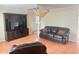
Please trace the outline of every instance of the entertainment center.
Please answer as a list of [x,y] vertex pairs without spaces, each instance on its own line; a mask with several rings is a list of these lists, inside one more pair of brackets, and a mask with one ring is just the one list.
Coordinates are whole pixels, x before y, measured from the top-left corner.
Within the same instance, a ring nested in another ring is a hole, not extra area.
[[29,31],[28,33],[27,23],[27,19],[26,15],[22,14],[18,14],[8,13],[4,13],[5,25],[6,36],[6,40],[9,41],[19,38],[23,37],[28,35]]

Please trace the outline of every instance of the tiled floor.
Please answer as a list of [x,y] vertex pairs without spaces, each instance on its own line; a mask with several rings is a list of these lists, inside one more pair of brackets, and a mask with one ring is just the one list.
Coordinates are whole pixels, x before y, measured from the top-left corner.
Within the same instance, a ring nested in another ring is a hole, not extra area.
[[[45,46],[46,44],[47,49],[47,53],[50,54],[78,54],[79,52],[79,48],[76,43],[72,42],[70,42],[67,44],[63,44],[51,41],[44,39],[40,38],[40,42],[42,42]],[[8,54],[10,50],[12,46],[12,45],[16,44],[17,45],[27,43],[35,42],[36,36],[34,35],[29,35],[28,37],[24,37],[19,39],[17,39],[13,41],[7,42],[3,42],[5,43],[0,44],[0,53],[6,54],[7,52]]]

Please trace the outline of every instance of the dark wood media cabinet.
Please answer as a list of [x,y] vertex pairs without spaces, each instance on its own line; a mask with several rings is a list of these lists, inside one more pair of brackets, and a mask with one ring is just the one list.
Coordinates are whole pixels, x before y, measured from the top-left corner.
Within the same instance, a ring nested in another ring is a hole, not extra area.
[[22,14],[18,14],[8,13],[4,13],[5,22],[5,26],[6,32],[7,33],[6,36],[7,36],[6,40],[9,41],[19,38],[26,36],[29,34],[29,29],[27,27],[27,16],[26,18],[27,15]]

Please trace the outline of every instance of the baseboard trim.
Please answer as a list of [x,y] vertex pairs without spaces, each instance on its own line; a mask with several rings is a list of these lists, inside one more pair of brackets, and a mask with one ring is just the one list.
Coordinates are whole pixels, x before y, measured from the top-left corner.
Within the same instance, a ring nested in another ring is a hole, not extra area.
[[68,40],[71,42],[78,43],[77,40]]
[[5,42],[6,41],[2,41],[1,43],[0,41],[0,44]]

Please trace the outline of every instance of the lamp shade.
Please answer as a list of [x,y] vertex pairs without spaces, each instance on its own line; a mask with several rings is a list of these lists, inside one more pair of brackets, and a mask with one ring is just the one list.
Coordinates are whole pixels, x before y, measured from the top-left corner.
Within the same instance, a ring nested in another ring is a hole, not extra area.
[[48,12],[48,10],[47,9],[43,9],[39,8],[40,9],[36,9],[35,13],[37,17],[38,16],[42,17],[45,16]]

